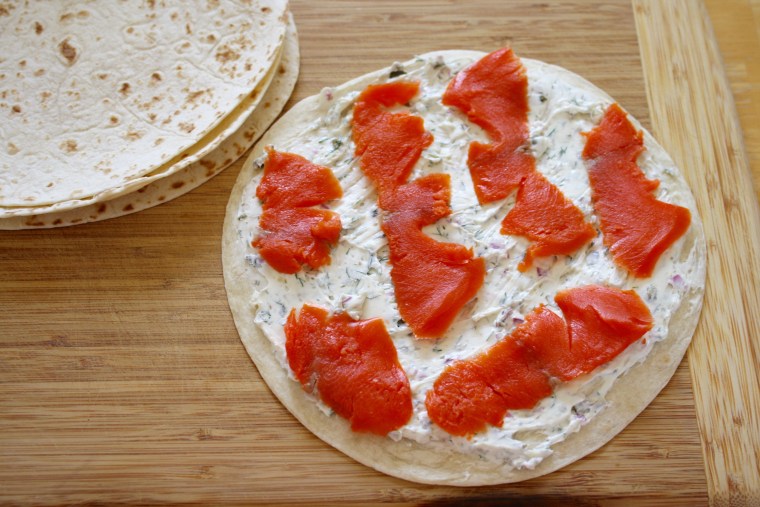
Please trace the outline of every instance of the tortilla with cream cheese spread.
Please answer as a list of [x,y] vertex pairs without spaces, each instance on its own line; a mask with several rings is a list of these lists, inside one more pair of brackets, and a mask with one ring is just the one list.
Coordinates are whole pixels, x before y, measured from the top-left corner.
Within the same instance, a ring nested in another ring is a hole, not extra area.
[[[422,483],[466,486],[517,482],[552,472],[600,448],[632,421],[669,381],[687,349],[701,309],[705,275],[705,244],[700,219],[687,183],[662,147],[644,130],[645,151],[637,161],[647,178],[660,180],[656,198],[690,209],[690,229],[662,255],[651,278],[635,278],[614,264],[600,236],[574,255],[535,259],[535,268],[522,274],[516,269],[527,248],[525,239],[500,234],[498,223],[515,202],[514,196],[481,206],[475,197],[467,166],[467,149],[472,141],[489,142],[485,134],[462,114],[442,105],[440,98],[452,76],[485,54],[472,51],[439,51],[374,72],[303,100],[282,117],[255,146],[239,177],[228,204],[223,237],[223,266],[229,302],[240,337],[266,383],[290,412],[319,438],[364,464],[394,476]],[[451,176],[451,215],[425,231],[437,240],[462,243],[487,261],[485,284],[441,340],[417,340],[400,318],[394,298],[387,260],[387,243],[380,229],[375,190],[358,166],[350,125],[354,100],[367,85],[398,80],[420,81],[420,94],[403,108],[421,117],[434,139],[415,167],[410,179],[441,171]],[[653,314],[653,329],[607,364],[560,386],[533,409],[510,411],[501,427],[491,427],[469,439],[450,435],[431,424],[425,412],[424,396],[448,362],[477,354],[505,336],[540,303],[559,313],[553,299],[558,290],[593,283],[636,291]],[[414,412],[408,424],[384,437],[351,431],[348,423],[301,387],[287,364],[283,326],[289,312],[307,303],[362,319],[382,317],[411,383]],[[314,163],[330,167],[342,185],[343,197],[325,204],[340,216],[343,229],[328,266],[289,275],[280,274],[265,263],[250,242],[260,233],[258,223],[262,210],[255,191],[262,176],[266,146],[303,156]],[[584,143],[582,132],[591,131],[613,99],[594,85],[563,68],[522,58],[528,77],[530,138],[537,169],[563,192],[597,229],[582,152]],[[642,126],[628,115],[637,130]]]

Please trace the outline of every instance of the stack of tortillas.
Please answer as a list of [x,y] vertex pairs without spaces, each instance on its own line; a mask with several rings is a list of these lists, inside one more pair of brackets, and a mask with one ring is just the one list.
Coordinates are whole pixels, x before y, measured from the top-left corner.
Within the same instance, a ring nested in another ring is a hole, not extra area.
[[132,213],[175,198],[205,182],[241,156],[279,114],[296,84],[299,58],[297,34],[285,0],[196,0],[166,4],[149,0],[141,2],[46,2],[10,3],[0,14],[0,40],[4,51],[0,58],[0,229],[47,228],[90,222]]

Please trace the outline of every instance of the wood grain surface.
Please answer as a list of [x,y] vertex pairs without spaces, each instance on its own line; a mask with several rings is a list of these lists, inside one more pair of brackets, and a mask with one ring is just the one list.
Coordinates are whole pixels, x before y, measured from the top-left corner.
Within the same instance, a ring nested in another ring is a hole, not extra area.
[[[55,230],[0,232],[0,461],[0,503],[53,504],[83,502],[130,503],[304,503],[327,504],[374,503],[454,505],[465,499],[476,505],[509,498],[516,505],[705,505],[709,499],[688,365],[685,361],[660,396],[619,436],[589,457],[546,477],[513,485],[482,488],[426,487],[388,477],[360,465],[313,437],[282,407],[264,385],[238,339],[224,293],[220,256],[220,237],[226,202],[241,163],[177,200],[137,214],[108,221]],[[610,93],[647,126],[651,125],[632,7],[627,0],[538,3],[531,1],[407,1],[366,2],[351,0],[312,2],[302,0],[291,2],[301,38],[301,77],[290,103],[358,75],[426,51],[451,48],[490,50],[510,44],[520,55],[559,64],[589,79]]]
[[683,171],[696,196],[708,243],[707,285],[702,320],[688,352],[706,468],[710,505],[760,505],[760,372],[756,369],[760,363],[760,321],[756,318],[760,302],[760,210],[752,185],[752,177],[743,144],[739,121],[728,81],[722,70],[722,61],[706,9],[702,4],[688,0],[664,2],[645,0],[634,0],[634,7],[655,135],[659,137]]
[[706,0],[705,2],[724,63],[724,67],[734,97],[739,119],[744,135],[744,141],[753,177],[755,194],[760,201],[760,120],[760,55],[760,0]]

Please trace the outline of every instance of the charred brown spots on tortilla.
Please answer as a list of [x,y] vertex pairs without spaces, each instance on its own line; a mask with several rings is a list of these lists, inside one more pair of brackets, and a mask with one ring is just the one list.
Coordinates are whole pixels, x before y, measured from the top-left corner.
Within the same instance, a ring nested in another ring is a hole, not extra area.
[[227,45],[225,45],[217,50],[215,57],[219,62],[225,63],[231,61],[240,59],[240,54],[236,52]]
[[186,98],[187,103],[192,103],[196,102],[198,98],[205,94],[207,90],[200,89],[202,90],[192,91],[194,92],[189,92]]
[[78,147],[77,142],[69,139],[63,142],[62,142],[60,146],[63,151],[67,153],[72,153],[77,151]]
[[72,65],[76,60],[78,55],[75,47],[70,44],[70,39],[64,39],[58,46],[61,54],[68,63],[68,65]]
[[69,12],[62,14],[59,18],[61,22],[66,22],[76,18],[82,20],[87,19],[91,14],[87,11],[83,10],[75,13],[73,12]]
[[138,140],[142,138],[144,134],[144,132],[136,131],[128,131],[126,135],[125,136],[126,139],[130,141],[134,141]]
[[[164,97],[160,95],[154,95],[147,101],[138,103],[138,108],[142,111],[147,111],[159,107],[160,102],[162,101]],[[175,111],[174,115],[179,115],[180,113],[179,111]]]

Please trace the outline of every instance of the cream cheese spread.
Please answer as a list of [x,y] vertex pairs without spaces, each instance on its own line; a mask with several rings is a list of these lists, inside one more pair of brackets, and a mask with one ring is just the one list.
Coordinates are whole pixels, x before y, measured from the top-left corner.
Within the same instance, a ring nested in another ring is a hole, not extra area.
[[[431,146],[424,151],[409,180],[432,173],[448,173],[451,179],[451,215],[424,230],[433,238],[473,248],[476,256],[486,259],[486,280],[475,298],[464,307],[442,340],[417,340],[399,315],[391,280],[387,242],[380,228],[381,213],[376,204],[376,192],[359,167],[351,132],[352,109],[359,90],[328,89],[321,91],[319,117],[273,148],[298,154],[313,162],[331,168],[341,184],[344,195],[326,206],[340,215],[343,227],[340,241],[331,252],[331,264],[314,271],[307,268],[294,275],[284,275],[269,267],[249,244],[259,234],[258,222],[262,209],[254,194],[262,176],[263,158],[252,161],[258,168],[244,190],[236,221],[238,239],[246,244],[247,277],[254,288],[250,304],[257,326],[265,334],[282,366],[288,373],[283,326],[290,311],[306,303],[349,314],[356,319],[382,318],[392,337],[412,388],[414,413],[409,423],[385,437],[473,454],[507,468],[533,468],[552,453],[552,446],[566,439],[608,406],[605,397],[615,382],[625,382],[624,373],[647,357],[655,343],[666,339],[673,314],[683,301],[695,276],[695,250],[681,237],[661,258],[652,277],[637,279],[615,265],[603,242],[592,206],[586,167],[581,157],[585,139],[580,133],[592,130],[613,100],[584,82],[560,79],[555,67],[523,58],[529,81],[529,123],[531,147],[539,171],[584,213],[587,220],[597,228],[597,237],[573,255],[538,258],[527,273],[516,270],[528,246],[527,239],[500,234],[500,222],[514,204],[515,196],[486,205],[478,204],[467,165],[467,151],[471,141],[490,142],[484,132],[459,112],[441,104],[441,97],[451,77],[478,58],[469,53],[454,57],[432,56],[394,65],[390,73],[377,81],[409,80],[420,81],[420,94],[402,109],[423,118],[426,129],[435,137]],[[453,437],[431,423],[425,409],[425,395],[443,369],[454,360],[469,358],[503,338],[540,303],[561,314],[553,299],[557,291],[590,284],[604,284],[638,292],[655,318],[652,330],[613,360],[590,373],[555,386],[553,394],[530,410],[514,410],[507,414],[501,427],[492,427],[469,438]],[[693,208],[692,199],[682,183],[672,184],[679,176],[674,164],[660,148],[642,153],[638,162],[647,178],[661,180],[657,199]],[[315,399],[327,417],[339,417]],[[647,133],[644,146],[654,142]]]

